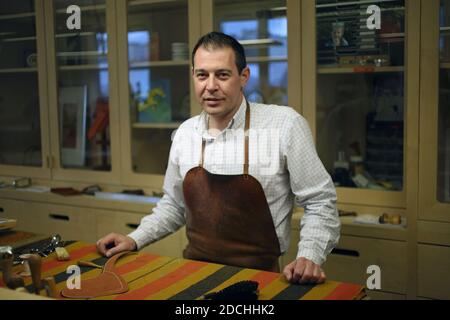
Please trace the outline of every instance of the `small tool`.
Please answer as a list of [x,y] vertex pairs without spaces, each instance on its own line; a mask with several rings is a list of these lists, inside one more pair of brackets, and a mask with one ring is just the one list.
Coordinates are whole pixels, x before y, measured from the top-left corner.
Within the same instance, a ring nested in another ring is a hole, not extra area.
[[58,292],[56,288],[56,283],[54,277],[50,276],[51,277],[47,277],[42,280],[43,284],[44,287],[47,293],[47,296],[53,298],[58,298]]
[[36,294],[40,294],[40,291],[42,288],[41,274],[42,264],[41,256],[37,254],[28,254],[30,255],[26,255],[26,259],[28,262],[30,267],[32,280],[35,291]]
[[68,252],[65,248],[61,247],[56,247],[55,250],[57,256],[57,260],[60,261],[65,261],[70,260],[70,256]]
[[77,263],[78,266],[92,267],[96,268],[103,269],[103,266],[101,266],[92,262],[83,260],[79,260]]
[[24,287],[24,280],[18,275],[12,273],[12,267],[13,263],[14,255],[12,251],[12,247],[8,246],[4,247],[0,247],[0,266],[2,270],[3,274],[3,281],[7,286],[7,287],[11,289],[15,289],[20,287]]

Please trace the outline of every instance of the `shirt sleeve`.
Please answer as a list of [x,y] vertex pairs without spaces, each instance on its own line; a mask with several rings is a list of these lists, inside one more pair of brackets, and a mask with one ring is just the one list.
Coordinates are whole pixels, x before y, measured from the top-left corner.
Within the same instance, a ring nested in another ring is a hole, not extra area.
[[291,188],[295,196],[296,205],[304,208],[304,215],[300,223],[300,240],[298,246],[297,258],[304,257],[321,266],[325,261],[327,256],[338,243],[340,232],[340,221],[336,206],[337,197],[335,188],[331,178],[317,154],[310,129],[306,120],[300,115],[296,113],[283,135],[284,147],[284,155],[287,168],[289,172]]
[[177,148],[178,142],[176,134],[171,147],[171,149],[163,187],[164,195],[153,209],[152,213],[142,218],[139,227],[128,235],[136,242],[138,250],[145,246],[162,238],[176,231],[185,224],[185,211],[183,191],[182,187],[183,179],[180,173],[178,162]]

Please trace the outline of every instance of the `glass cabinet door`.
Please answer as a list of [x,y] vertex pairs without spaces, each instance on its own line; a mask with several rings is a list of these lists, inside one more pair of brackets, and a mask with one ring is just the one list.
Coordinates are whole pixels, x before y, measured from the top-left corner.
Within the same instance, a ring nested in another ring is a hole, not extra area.
[[445,222],[450,222],[450,81],[450,0],[430,0],[422,4],[421,49],[420,104],[420,137],[419,170],[419,219]]
[[251,73],[250,79],[245,89],[245,96],[252,102],[282,105],[288,105],[288,76],[287,13],[286,0],[258,1],[214,0],[214,29],[233,36],[243,45],[246,52],[247,60]]
[[[44,18],[42,16],[38,17],[38,12],[44,12],[37,8],[41,4],[32,0],[15,1],[11,0],[0,1],[0,165],[24,166],[32,168],[38,168],[43,166],[43,157],[46,153],[44,146],[41,124],[41,117],[47,115],[41,112],[42,92],[42,83],[39,83],[38,61],[43,61],[44,52],[38,51],[38,37],[39,27],[36,20]],[[40,37],[39,41],[43,43],[44,39]],[[10,168],[7,173],[12,173]]]
[[54,35],[54,45],[56,68],[59,144],[60,158],[60,167],[64,169],[81,169],[93,171],[111,171],[111,138],[109,122],[111,113],[110,102],[110,64],[108,57],[107,7],[105,0],[77,0],[76,4],[80,9],[80,29],[72,29],[68,27],[68,20],[70,16],[67,12],[67,8],[74,4],[74,1],[66,0],[53,0]]
[[437,195],[438,202],[450,203],[450,0],[441,0],[439,12],[440,23],[439,56],[440,60],[439,83],[438,129],[438,150]]
[[316,115],[315,122],[317,145],[319,155],[337,187],[387,191],[402,191],[404,187],[404,138],[406,106],[405,99],[405,1],[374,1],[380,10],[381,24],[379,29],[374,29],[366,22],[370,16],[367,12],[368,4],[355,1],[316,0],[317,73],[316,92]]
[[164,175],[167,167],[171,142],[172,133],[183,121],[189,119],[191,114],[190,101],[190,56],[188,10],[188,0],[177,0],[175,1],[127,1],[127,42],[129,97],[128,113],[130,137],[131,169],[134,174]]

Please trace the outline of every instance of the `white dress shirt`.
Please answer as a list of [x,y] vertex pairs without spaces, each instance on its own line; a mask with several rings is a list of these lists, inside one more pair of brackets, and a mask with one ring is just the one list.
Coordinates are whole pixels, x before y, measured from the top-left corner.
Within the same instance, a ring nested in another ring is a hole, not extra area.
[[[294,202],[300,207],[304,207],[305,212],[300,224],[301,228],[297,257],[304,257],[320,265],[324,263],[327,256],[339,241],[340,221],[336,207],[336,193],[334,185],[317,154],[309,127],[305,119],[292,108],[279,106],[250,103],[249,158],[249,174],[256,178],[262,186],[270,209],[282,253],[286,252],[290,242],[291,220]],[[244,158],[244,131],[246,102],[243,98],[243,102],[226,129],[214,136],[210,135],[206,129],[208,115],[204,112],[184,122],[176,132],[173,141],[163,187],[164,195],[153,210],[152,214],[145,216],[137,229],[128,235],[135,240],[138,249],[176,231],[186,223],[186,212],[182,186],[185,175],[190,169],[199,165],[201,151],[202,137],[206,140],[204,160],[204,168],[213,174],[242,174]],[[251,226],[249,226],[249,236],[251,236]]]

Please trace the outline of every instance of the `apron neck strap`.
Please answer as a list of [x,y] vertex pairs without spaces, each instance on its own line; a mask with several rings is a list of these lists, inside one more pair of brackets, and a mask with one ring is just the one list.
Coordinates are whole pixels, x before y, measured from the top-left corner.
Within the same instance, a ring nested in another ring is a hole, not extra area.
[[[249,139],[250,117],[250,106],[247,100],[246,101],[245,123],[244,132],[245,139],[244,152],[244,163],[243,167],[244,175],[248,175],[249,169]],[[202,144],[201,157],[199,166],[203,168],[204,164],[204,153],[206,144],[206,140],[202,137]]]

